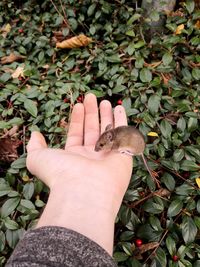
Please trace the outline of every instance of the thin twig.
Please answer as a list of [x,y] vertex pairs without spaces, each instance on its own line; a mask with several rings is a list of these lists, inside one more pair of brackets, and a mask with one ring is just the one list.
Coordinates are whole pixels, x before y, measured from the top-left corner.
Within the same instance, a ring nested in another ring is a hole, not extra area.
[[65,18],[60,12],[54,3],[53,0],[50,0],[58,14],[62,17],[63,17],[63,20],[68,28],[69,25],[68,23],[65,19]]

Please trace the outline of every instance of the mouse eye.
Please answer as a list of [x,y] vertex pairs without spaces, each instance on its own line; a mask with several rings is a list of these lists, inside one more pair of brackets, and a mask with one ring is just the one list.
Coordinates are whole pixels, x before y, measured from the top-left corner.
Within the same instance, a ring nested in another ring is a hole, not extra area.
[[101,144],[99,144],[100,147],[104,147],[103,146],[102,142]]

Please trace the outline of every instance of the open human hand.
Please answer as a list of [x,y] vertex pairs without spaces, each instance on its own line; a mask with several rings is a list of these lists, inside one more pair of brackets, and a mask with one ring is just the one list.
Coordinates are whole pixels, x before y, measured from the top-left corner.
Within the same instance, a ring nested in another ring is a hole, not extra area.
[[[108,124],[112,124],[115,127],[123,125],[127,125],[127,120],[124,108],[118,105],[114,110],[114,117],[110,102],[105,100],[100,103],[100,122],[97,101],[96,97],[92,94],[87,94],[83,104],[79,103],[74,106],[72,113],[65,149],[58,149],[48,148],[45,140],[42,134],[38,132],[33,132],[27,147],[28,154],[27,159],[27,167],[29,171],[43,181],[49,187],[51,192],[55,187],[58,191],[66,188],[70,189],[70,193],[81,201],[106,208],[111,208],[115,216],[117,213],[126,190],[131,176],[132,166],[132,157],[113,152],[95,152],[94,147],[97,140]],[[98,203],[95,203],[95,198]]]

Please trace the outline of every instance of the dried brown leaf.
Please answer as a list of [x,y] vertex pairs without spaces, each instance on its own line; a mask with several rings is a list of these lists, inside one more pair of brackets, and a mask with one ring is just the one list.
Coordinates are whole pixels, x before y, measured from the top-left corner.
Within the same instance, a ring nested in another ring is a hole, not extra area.
[[16,53],[12,53],[8,56],[5,56],[0,59],[1,63],[2,64],[6,64],[11,63],[16,61],[20,61],[26,58],[25,56],[19,55],[14,54]]
[[13,77],[11,78],[19,78],[20,77],[25,78],[24,75],[24,65],[20,66],[18,66],[16,70],[15,70],[11,76]]
[[0,138],[0,161],[7,162],[11,162],[17,159],[18,157],[17,147],[21,144],[21,141],[18,139],[14,139],[14,140],[9,136],[8,136],[4,138]]
[[86,46],[92,42],[92,39],[88,37],[83,34],[80,34],[80,35],[72,37],[72,38],[65,40],[61,42],[57,42],[56,45],[57,48],[61,48],[63,49],[67,48],[68,49],[75,48],[79,47]]
[[153,242],[145,244],[142,245],[134,251],[135,257],[136,259],[140,259],[144,258],[142,256],[142,254],[150,250],[157,248],[159,246],[159,242]]

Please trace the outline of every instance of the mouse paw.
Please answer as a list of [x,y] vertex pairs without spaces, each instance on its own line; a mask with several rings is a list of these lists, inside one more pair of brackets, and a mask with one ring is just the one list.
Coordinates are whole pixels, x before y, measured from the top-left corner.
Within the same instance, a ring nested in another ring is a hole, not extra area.
[[134,156],[134,155],[131,151],[127,150],[122,150],[118,151],[122,154],[125,154],[130,156]]

